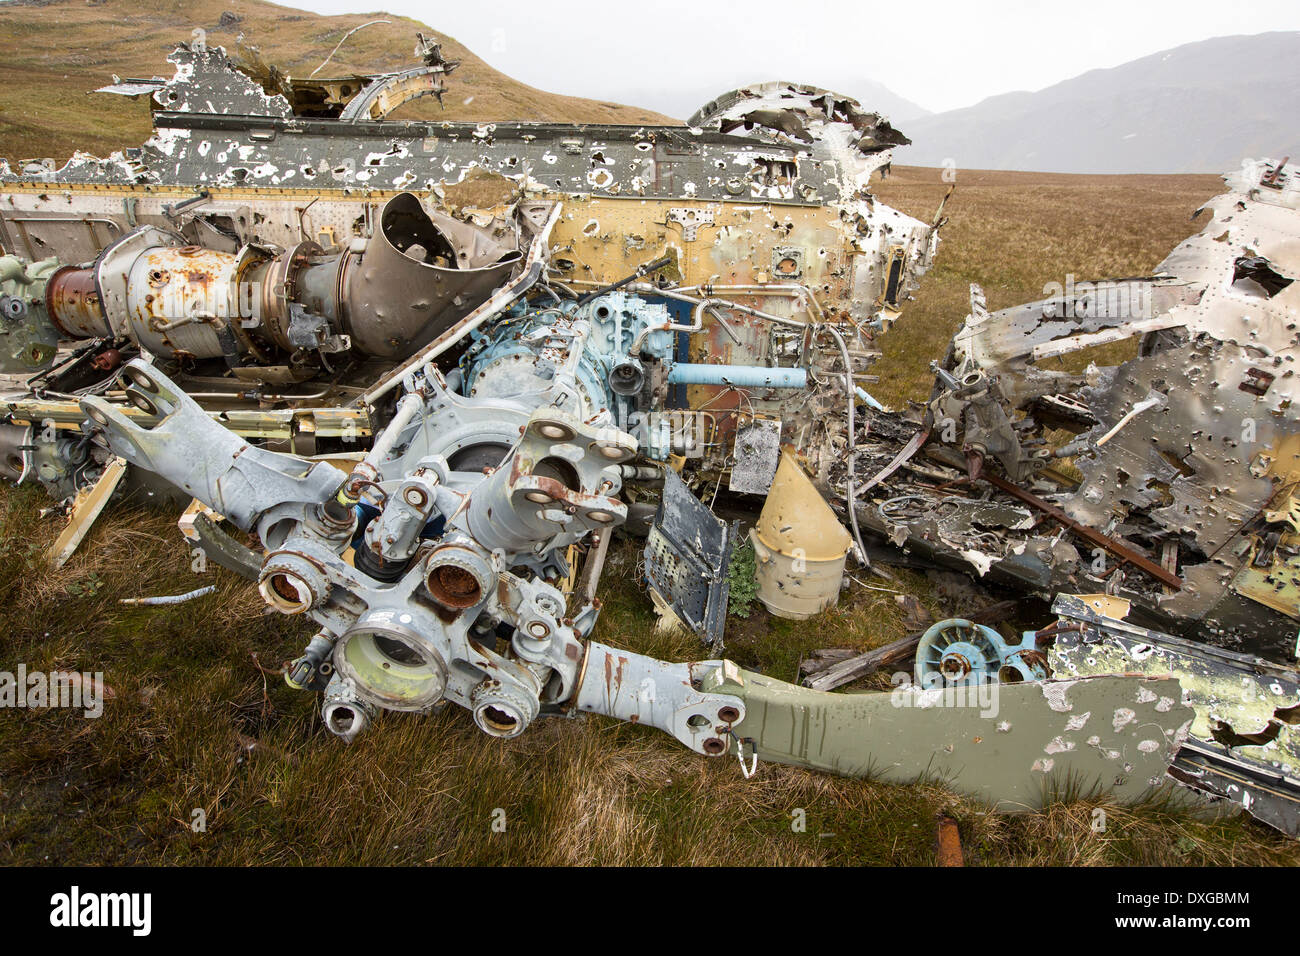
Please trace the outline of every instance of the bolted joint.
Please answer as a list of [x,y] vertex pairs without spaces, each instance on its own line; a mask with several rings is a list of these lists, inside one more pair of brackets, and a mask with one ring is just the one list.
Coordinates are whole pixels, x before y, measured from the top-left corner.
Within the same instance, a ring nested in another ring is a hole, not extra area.
[[488,680],[477,686],[472,695],[472,713],[476,724],[485,734],[504,739],[509,739],[520,735],[529,725],[539,712],[540,704],[536,695],[528,695],[522,689],[504,686],[496,681]]
[[268,604],[282,613],[292,615],[305,613],[320,603],[328,592],[329,584],[325,574],[314,564],[301,555],[286,551],[279,551],[270,555],[264,564],[259,579],[259,591]]

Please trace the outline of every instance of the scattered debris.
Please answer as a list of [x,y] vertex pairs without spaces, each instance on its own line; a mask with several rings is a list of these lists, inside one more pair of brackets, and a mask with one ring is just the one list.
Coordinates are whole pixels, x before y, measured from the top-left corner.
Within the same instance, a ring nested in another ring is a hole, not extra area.
[[665,472],[665,482],[658,512],[647,539],[644,557],[647,583],[658,598],[655,605],[671,613],[712,646],[721,650],[730,583],[728,572],[734,546],[735,528],[717,517],[692,494],[676,473],[670,469]]
[[[1300,837],[1300,783],[1295,772],[1300,765],[1300,736],[1293,731],[1300,722],[1300,672],[1264,660],[1139,627],[1126,621],[1128,603],[1093,595],[1062,595],[1052,607],[1061,622],[1054,630],[1049,654],[1052,671],[1057,675],[1083,675],[1120,672],[1176,675],[1196,716],[1169,773],[1182,784],[1232,803],[1292,837]],[[1173,707],[1173,700],[1157,700],[1156,707]]]
[[859,654],[856,649],[849,647],[836,647],[817,649],[813,650],[809,656],[800,662],[800,672],[804,674],[812,674],[821,671],[835,663],[846,660]]
[[109,501],[125,473],[126,464],[122,459],[113,457],[93,484],[85,485],[78,489],[70,507],[67,526],[51,547],[47,557],[52,568],[56,570],[64,566],[75,552]]
[[184,603],[215,592],[217,586],[211,585],[177,595],[119,599],[119,603],[129,605],[146,605],[150,606],[169,605]]
[[957,820],[945,813],[939,813],[936,818],[936,862],[939,867],[964,867],[964,860],[960,837],[960,832]]
[[[1280,164],[1262,160],[1225,176],[1230,191],[1206,204],[1213,217],[1201,233],[1180,244],[1150,277],[1065,284],[1049,299],[990,313],[978,287],[972,287],[971,310],[944,363],[935,363],[936,385],[917,438],[875,428],[862,445],[864,458],[882,463],[854,507],[864,529],[918,561],[958,570],[1048,599],[1058,592],[1101,591],[1127,597],[1144,622],[1236,650],[1293,662],[1295,621],[1300,621],[1300,589],[1296,585],[1300,535],[1292,518],[1292,497],[1300,477],[1292,365],[1300,342],[1300,285],[1283,280],[1300,273],[1292,248],[1300,228],[1300,181]],[[1092,347],[1129,340],[1138,354],[1115,366],[1063,370],[1061,358],[1087,356]]]
[[894,600],[903,612],[903,624],[910,631],[923,631],[933,623],[933,618],[929,611],[912,595],[901,594],[896,596]]
[[922,636],[918,632],[870,651],[845,658],[837,662],[828,662],[827,666],[812,672],[802,682],[804,686],[821,691],[829,691],[888,667],[911,661]]
[[[116,487],[148,482],[192,500],[180,523],[187,540],[257,585],[270,610],[312,620],[319,630],[283,672],[289,685],[320,693],[325,727],[350,742],[383,710],[422,713],[454,701],[491,737],[518,737],[537,719],[595,713],[658,727],[703,756],[737,755],[746,778],[770,761],[901,782],[931,778],[1004,810],[1026,810],[1082,785],[1131,802],[1162,788],[1227,797],[1294,834],[1289,727],[1295,722],[1294,622],[1300,619],[1300,449],[1293,405],[1300,187],[1283,164],[1264,162],[1232,174],[1206,231],[1177,247],[1150,278],[1065,285],[1047,300],[990,314],[978,286],[922,413],[890,412],[867,393],[878,343],[936,253],[943,208],[928,225],[876,202],[869,184],[907,137],[850,98],[796,83],[763,83],[723,94],[680,127],[392,121],[392,110],[418,96],[441,96],[454,64],[422,36],[411,69],[371,76],[293,80],[245,49],[242,64],[197,39],[172,53],[173,78],[115,82],[106,92],[149,98],[156,130],[146,145],[109,156],[0,164],[0,368],[25,377],[3,400],[0,471],[18,482],[34,477],[74,513],[53,557],[65,561]],[[722,658],[671,664],[593,641],[610,538],[617,527],[648,535],[640,575],[661,612],[721,651],[740,523],[714,513],[722,486],[760,515],[751,533],[757,595],[771,614],[805,621],[837,604],[850,561],[878,576],[881,552],[1040,596],[1096,590],[1092,604],[1061,597],[1059,623],[1008,641],[995,626],[1016,604],[1006,600],[935,623],[914,598],[899,595],[911,636],[863,654],[825,648],[804,664],[804,688],[749,672]],[[1132,338],[1139,354],[1115,366],[1064,371],[1060,358]],[[825,693],[857,678],[910,661],[913,680],[886,692]],[[1188,629],[1227,652],[1105,616],[1121,598],[1139,615]],[[939,820],[940,864],[962,865],[956,820]],[[211,589],[122,603],[181,603]]]

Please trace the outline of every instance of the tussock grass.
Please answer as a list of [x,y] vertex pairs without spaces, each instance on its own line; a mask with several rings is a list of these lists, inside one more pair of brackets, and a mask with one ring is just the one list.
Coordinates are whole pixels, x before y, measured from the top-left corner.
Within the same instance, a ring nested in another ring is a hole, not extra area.
[[[43,570],[39,557],[59,529],[36,515],[46,501],[37,488],[0,488],[0,668],[102,670],[115,695],[98,721],[56,710],[0,712],[0,863],[622,865],[928,865],[933,863],[935,815],[943,810],[959,819],[968,864],[1021,865],[1295,863],[1299,855],[1291,842],[1244,818],[1202,819],[1170,803],[1126,809],[1087,799],[1066,800],[1036,814],[1004,817],[932,785],[895,786],[766,764],[747,782],[732,758],[707,761],[657,731],[600,718],[541,721],[514,742],[488,739],[453,705],[427,717],[386,714],[350,747],[330,736],[319,723],[316,696],[294,691],[268,670],[296,654],[311,631],[303,622],[264,613],[254,587],[217,568],[196,576],[169,515],[120,504],[105,514],[80,553],[59,573]],[[793,679],[800,655],[820,646],[873,647],[902,635],[905,628],[891,594],[858,589],[836,610],[808,623],[774,621],[758,608],[747,622],[731,621],[727,654],[744,666]],[[606,642],[673,659],[699,657],[700,648],[692,636],[656,634],[648,602],[635,584],[636,546],[627,541],[613,549],[598,636]],[[177,592],[216,582],[217,594],[175,607],[135,608],[117,604],[118,596]],[[1107,811],[1107,831],[1092,832],[1093,808]],[[195,808],[207,812],[206,832],[190,828]],[[791,829],[796,807],[805,811],[806,832]],[[902,586],[923,589],[920,577],[903,572]]]
[[[349,747],[322,729],[315,696],[289,689],[273,671],[299,652],[312,631],[308,623],[267,613],[253,586],[215,567],[197,576],[170,512],[144,510],[132,501],[113,505],[66,568],[52,573],[40,563],[60,524],[37,516],[48,501],[37,487],[0,487],[0,669],[102,671],[115,694],[98,721],[63,711],[0,710],[0,863],[181,864],[929,865],[935,861],[935,814],[945,812],[958,819],[968,866],[1297,864],[1297,844],[1242,816],[1204,817],[1166,800],[1125,808],[1075,794],[1031,815],[999,815],[934,785],[895,786],[766,764],[747,782],[731,757],[712,761],[692,754],[658,731],[597,718],[541,721],[515,742],[489,739],[455,706],[426,717],[387,715]],[[1214,176],[1096,177],[962,172],[939,260],[896,328],[882,339],[879,397],[896,404],[929,395],[928,367],[967,312],[967,283],[981,281],[994,309],[1039,297],[1047,281],[1144,274],[1193,228],[1188,214],[1219,188]],[[819,646],[877,647],[907,632],[893,594],[854,587],[835,610],[804,623],[773,620],[761,609],[728,624],[727,655],[746,667],[794,681],[800,659]],[[611,551],[597,639],[675,661],[703,655],[693,636],[661,631],[637,580],[637,547],[628,541]],[[878,189],[883,200],[927,219],[945,188],[937,171],[901,168]],[[122,607],[118,597],[181,592],[215,582],[210,597],[172,607]],[[896,588],[914,593],[936,618],[946,610],[922,575],[898,570]],[[0,35],[29,35],[40,25],[14,19],[28,10],[0,12]],[[206,812],[206,832],[190,827],[196,807]],[[806,812],[806,832],[791,829],[796,808]],[[267,5],[231,0],[221,6],[239,11]],[[1105,810],[1106,830],[1093,831],[1094,810]],[[888,687],[886,674],[862,686]],[[85,119],[70,105],[67,123]]]

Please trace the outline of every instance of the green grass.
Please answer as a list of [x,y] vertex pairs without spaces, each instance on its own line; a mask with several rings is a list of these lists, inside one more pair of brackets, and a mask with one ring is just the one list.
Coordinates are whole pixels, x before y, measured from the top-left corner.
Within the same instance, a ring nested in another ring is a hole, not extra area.
[[[654,864],[927,865],[933,862],[935,815],[942,811],[958,818],[969,863],[1022,865],[1300,863],[1295,844],[1245,818],[1203,821],[1176,807],[1107,807],[1108,831],[1091,831],[1093,800],[1076,800],[1025,816],[1002,816],[931,785],[893,786],[766,764],[747,782],[732,759],[707,760],[685,750],[661,732],[601,718],[541,721],[516,741],[487,739],[454,705],[428,717],[387,714],[349,747],[327,733],[318,720],[316,695],[291,690],[270,670],[298,653],[311,628],[265,612],[253,586],[217,568],[196,576],[170,515],[120,503],[106,512],[77,556],[59,573],[44,569],[40,555],[58,531],[57,522],[38,518],[47,501],[37,488],[0,488],[0,667],[101,671],[115,695],[98,721],[57,710],[0,713],[0,863],[35,864]],[[745,666],[792,680],[801,656],[820,646],[873,647],[902,635],[904,628],[892,594],[857,589],[836,610],[808,623],[772,621],[761,608],[729,623],[728,655]],[[681,661],[702,655],[695,637],[657,631],[649,604],[634,581],[638,550],[629,541],[612,550],[597,635],[606,642]],[[118,605],[117,597],[180,591],[215,582],[215,595],[175,607],[135,608]],[[795,808],[806,811],[806,833],[790,829]],[[207,812],[206,832],[190,828],[195,808]],[[902,572],[901,585],[923,589],[921,578]],[[503,812],[505,832],[491,825]]]

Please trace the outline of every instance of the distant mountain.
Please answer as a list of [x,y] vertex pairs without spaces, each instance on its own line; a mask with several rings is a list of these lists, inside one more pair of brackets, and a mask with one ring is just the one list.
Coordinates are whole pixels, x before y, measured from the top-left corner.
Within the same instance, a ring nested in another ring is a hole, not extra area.
[[910,136],[909,130],[915,126],[917,120],[934,115],[932,112],[904,98],[877,81],[868,79],[845,85],[843,90],[836,90],[854,97],[864,108],[884,115],[896,126]]
[[960,169],[1007,169],[1078,173],[1167,173],[1220,172],[1238,165],[1244,157],[1300,157],[1300,32],[1277,32],[1248,36],[1221,37],[1181,46],[1108,69],[1097,69],[1034,93],[1019,92],[990,97],[971,107],[918,118],[902,127],[915,145],[895,151],[898,164],[941,166],[950,157]]

